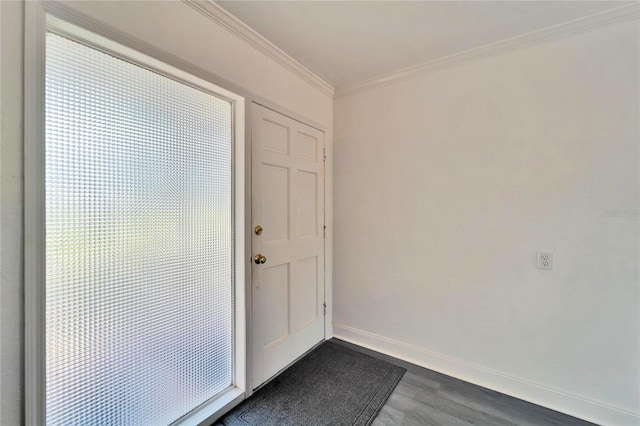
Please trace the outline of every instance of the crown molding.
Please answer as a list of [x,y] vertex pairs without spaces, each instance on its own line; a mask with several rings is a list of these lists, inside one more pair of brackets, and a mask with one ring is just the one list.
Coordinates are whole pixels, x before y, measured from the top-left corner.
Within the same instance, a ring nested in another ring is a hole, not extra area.
[[429,73],[449,68],[516,49],[528,47],[586,32],[610,25],[640,18],[640,2],[635,2],[603,11],[598,13],[541,29],[510,38],[502,40],[409,67],[359,82],[354,84],[335,88],[335,98],[358,92],[372,87],[420,74]]
[[184,0],[182,1],[228,31],[280,65],[305,81],[329,97],[333,97],[335,88],[272,43],[254,30],[217,4],[210,0],[199,1],[197,0]]

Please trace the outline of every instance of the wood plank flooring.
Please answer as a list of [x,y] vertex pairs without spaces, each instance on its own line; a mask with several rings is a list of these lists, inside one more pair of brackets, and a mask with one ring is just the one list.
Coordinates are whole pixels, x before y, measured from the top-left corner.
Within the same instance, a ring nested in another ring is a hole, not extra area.
[[478,386],[429,370],[338,340],[333,338],[335,342],[406,368],[407,371],[374,422],[372,426],[410,426],[439,425],[454,426],[483,425],[492,426],[507,425],[530,426],[579,425],[584,426],[593,424],[507,395]]

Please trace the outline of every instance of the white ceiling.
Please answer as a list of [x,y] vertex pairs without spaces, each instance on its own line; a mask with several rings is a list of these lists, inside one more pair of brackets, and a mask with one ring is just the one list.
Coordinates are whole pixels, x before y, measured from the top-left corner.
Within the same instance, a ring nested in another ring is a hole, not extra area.
[[220,5],[333,86],[338,88],[347,87],[358,82],[456,53],[596,13],[632,2],[602,1],[217,1]]

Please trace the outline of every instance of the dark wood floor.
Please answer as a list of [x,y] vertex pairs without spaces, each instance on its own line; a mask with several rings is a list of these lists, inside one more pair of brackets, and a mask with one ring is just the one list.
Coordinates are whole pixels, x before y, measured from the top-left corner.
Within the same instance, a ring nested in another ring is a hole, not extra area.
[[334,339],[335,342],[404,367],[408,370],[375,420],[372,426],[402,425],[406,426],[441,425],[453,426],[460,425],[537,425],[593,425],[593,424],[549,409],[478,386],[380,354]]

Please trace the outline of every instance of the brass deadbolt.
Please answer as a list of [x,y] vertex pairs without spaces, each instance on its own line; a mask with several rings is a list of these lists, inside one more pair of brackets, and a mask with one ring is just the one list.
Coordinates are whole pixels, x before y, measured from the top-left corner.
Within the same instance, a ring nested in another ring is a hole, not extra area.
[[261,235],[261,234],[263,230],[263,228],[259,225],[258,224],[255,228],[255,234],[257,235]]

